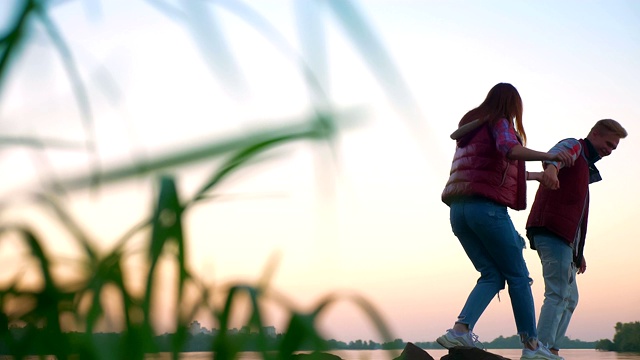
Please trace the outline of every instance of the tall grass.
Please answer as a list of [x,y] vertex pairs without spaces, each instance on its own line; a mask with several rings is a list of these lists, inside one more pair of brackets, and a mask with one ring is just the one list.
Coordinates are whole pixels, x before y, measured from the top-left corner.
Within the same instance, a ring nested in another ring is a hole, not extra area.
[[[211,70],[224,87],[233,92],[243,90],[241,71],[227,45],[231,37],[206,10],[214,6],[224,7],[264,34],[266,40],[282,51],[304,76],[310,97],[310,117],[299,122],[267,129],[257,129],[242,136],[193,145],[134,163],[102,168],[96,160],[95,131],[91,98],[88,94],[72,49],[58,29],[52,10],[55,6],[67,6],[65,1],[21,0],[0,40],[0,96],[5,95],[6,83],[12,75],[12,67],[20,62],[23,49],[29,46],[34,26],[43,29],[62,60],[78,107],[85,137],[76,143],[58,139],[35,137],[0,137],[0,146],[7,148],[24,146],[41,151],[63,147],[80,148],[89,155],[88,173],[60,178],[49,176],[40,183],[41,189],[32,191],[28,199],[31,205],[45,211],[53,222],[68,233],[82,251],[72,262],[77,278],[72,280],[55,275],[54,267],[62,261],[47,253],[45,244],[55,243],[56,239],[24,222],[0,217],[0,242],[18,238],[27,249],[33,269],[41,279],[41,287],[27,287],[21,275],[0,284],[0,348],[19,360],[33,354],[50,354],[59,359],[143,359],[145,355],[160,351],[155,336],[153,308],[158,303],[157,294],[161,263],[166,262],[173,264],[175,296],[175,334],[171,338],[172,357],[177,360],[188,338],[188,327],[198,312],[205,310],[215,319],[219,332],[210,345],[211,355],[218,359],[236,359],[243,346],[241,338],[231,339],[229,332],[235,307],[248,298],[250,306],[247,326],[258,330],[258,343],[263,359],[285,359],[311,343],[316,350],[326,349],[326,342],[318,329],[318,318],[337,301],[351,301],[361,308],[385,340],[393,339],[383,319],[368,300],[360,296],[331,293],[319,300],[309,312],[300,312],[284,297],[271,295],[268,278],[258,284],[235,283],[225,288],[208,286],[191,271],[186,255],[189,242],[183,227],[190,210],[205,201],[216,200],[212,193],[222,183],[240,170],[265,160],[261,156],[268,151],[295,142],[331,142],[342,127],[357,120],[355,114],[334,109],[321,76],[328,69],[318,68],[319,58],[307,58],[295,50],[260,13],[241,1],[205,2],[184,2],[179,6],[162,1],[148,1],[150,11],[159,11],[190,30]],[[99,250],[94,239],[69,211],[65,194],[85,188],[91,188],[142,176],[154,178],[157,185],[152,213],[140,215],[140,222],[129,230],[108,250]],[[336,20],[388,93],[390,102],[403,111],[413,112],[416,108],[398,73],[370,25],[350,0],[332,0],[311,2],[295,1],[300,18],[323,6]],[[215,160],[221,162],[191,197],[180,193],[177,176],[168,174],[192,164]],[[273,301],[288,313],[288,324],[275,352],[268,351],[263,309],[265,301]],[[123,336],[117,345],[106,347],[92,336],[102,320],[111,316],[104,297],[118,300],[122,317],[116,317]],[[127,261],[139,253],[127,246],[134,237],[144,237],[144,285],[141,290],[132,288],[128,283]],[[299,35],[307,45],[320,45],[324,42],[302,30]],[[187,300],[188,289],[197,289],[197,302]],[[2,199],[3,211],[16,204],[12,198]],[[212,298],[221,296],[224,300],[219,306]],[[82,332],[72,337],[70,330]]]

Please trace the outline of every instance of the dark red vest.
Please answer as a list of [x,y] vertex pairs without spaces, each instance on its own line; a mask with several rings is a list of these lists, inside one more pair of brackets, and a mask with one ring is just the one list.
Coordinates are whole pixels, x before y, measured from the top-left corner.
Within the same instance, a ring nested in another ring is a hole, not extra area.
[[526,226],[527,230],[534,228],[543,228],[557,235],[570,244],[578,243],[574,253],[577,261],[581,259],[586,236],[589,207],[589,165],[586,159],[588,150],[585,140],[580,140],[582,149],[581,153],[573,166],[562,169],[558,174],[561,187],[557,190],[550,190],[540,185],[529,215]]
[[524,161],[510,160],[497,150],[491,127],[487,124],[470,134],[458,140],[449,178],[441,197],[442,201],[449,206],[457,197],[481,196],[516,210],[526,209],[526,183]]

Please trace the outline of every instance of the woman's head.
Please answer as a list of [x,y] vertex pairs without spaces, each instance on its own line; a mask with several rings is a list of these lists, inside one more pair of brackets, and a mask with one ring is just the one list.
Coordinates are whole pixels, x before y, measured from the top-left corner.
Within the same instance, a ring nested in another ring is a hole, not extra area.
[[471,111],[462,119],[461,124],[478,119],[494,122],[501,118],[505,118],[511,121],[515,121],[514,125],[516,131],[522,139],[523,143],[526,143],[526,134],[522,123],[523,105],[522,100],[516,88],[512,85],[508,83],[498,83],[490,90],[485,99],[477,108]]
[[512,85],[508,83],[499,83],[490,90],[483,104],[487,106],[490,110],[496,111],[498,116],[503,116],[510,120],[517,119],[521,120],[523,111],[523,106],[521,98],[516,88]]

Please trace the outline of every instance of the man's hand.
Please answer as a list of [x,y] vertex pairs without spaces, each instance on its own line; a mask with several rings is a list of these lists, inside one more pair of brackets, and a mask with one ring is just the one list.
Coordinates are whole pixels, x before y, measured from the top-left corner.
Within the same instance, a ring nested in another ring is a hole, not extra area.
[[547,165],[545,169],[541,174],[539,181],[542,185],[550,189],[555,190],[559,189],[560,185],[558,178],[558,169],[553,165]]
[[586,267],[587,267],[585,258],[583,256],[581,264],[577,271],[577,274],[582,274],[586,272]]

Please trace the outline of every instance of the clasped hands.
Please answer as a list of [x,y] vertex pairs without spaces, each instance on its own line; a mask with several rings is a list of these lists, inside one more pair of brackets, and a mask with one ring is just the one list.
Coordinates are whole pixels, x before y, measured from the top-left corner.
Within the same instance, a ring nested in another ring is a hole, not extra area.
[[[559,168],[552,164],[547,164],[543,172],[535,173],[531,173],[532,177],[530,179],[539,181],[543,186],[550,189],[555,190],[559,189],[560,185],[558,177]],[[562,164],[562,167],[569,167],[573,165],[575,160],[569,151],[563,151],[557,154],[554,154],[552,160]]]

